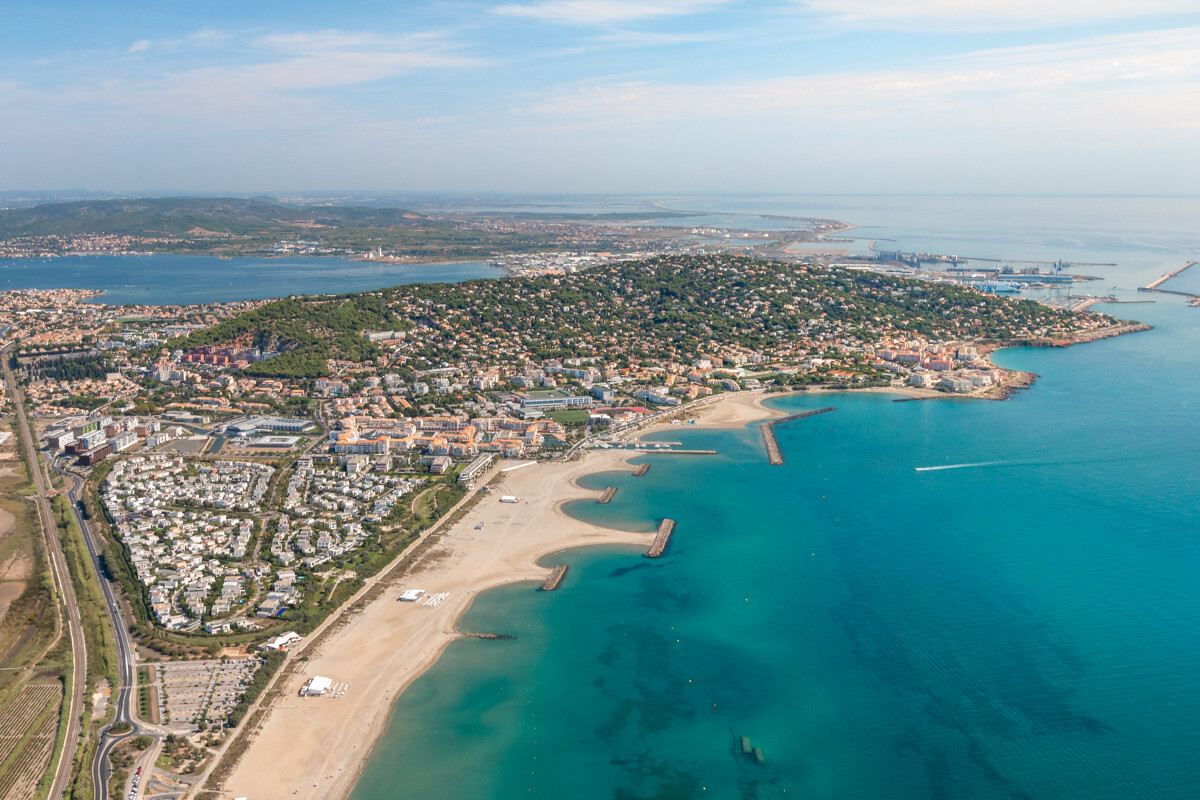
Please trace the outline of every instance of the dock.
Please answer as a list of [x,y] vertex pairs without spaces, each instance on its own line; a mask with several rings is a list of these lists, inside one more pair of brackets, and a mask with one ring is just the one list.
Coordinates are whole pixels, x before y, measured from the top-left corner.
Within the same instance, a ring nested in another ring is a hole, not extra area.
[[605,489],[603,494],[597,499],[597,503],[601,504],[605,504],[609,503],[617,491],[617,487],[610,486]]
[[1197,263],[1194,259],[1188,262],[1183,266],[1175,270],[1165,274],[1149,284],[1145,287],[1141,287],[1138,291],[1155,291],[1160,285],[1173,278],[1176,277]]
[[553,591],[558,588],[565,576],[569,568],[568,565],[564,565],[560,564],[553,567],[552,571],[546,578],[540,588],[541,591]]
[[660,448],[652,445],[644,444],[623,444],[605,448],[596,448],[621,452],[621,451],[651,454],[687,454],[692,455],[701,454],[706,455],[715,454],[719,451],[704,449],[682,449]]
[[1121,301],[1113,296],[1068,295],[1070,296],[1044,299],[1039,302],[1052,308],[1074,312],[1078,313],[1087,310],[1093,305],[1103,303],[1138,302],[1156,302],[1152,300],[1136,301]]
[[1192,260],[1181,267],[1165,274],[1144,287],[1139,287],[1138,292],[1152,292],[1176,295],[1188,298],[1190,307],[1200,306],[1200,294],[1175,290],[1158,288],[1163,284],[1176,277],[1195,265],[1198,261]]
[[834,411],[836,407],[827,407],[817,410],[791,415],[767,422],[760,426],[760,431],[767,453],[770,465],[781,465],[785,462],[773,430],[776,425],[827,413]]
[[645,556],[649,558],[658,558],[663,554],[675,528],[675,521],[670,519],[663,519],[658,528],[657,534]]
[[650,463],[646,462],[638,466],[636,470],[633,474],[634,477],[641,477],[645,475],[648,471],[650,467]]

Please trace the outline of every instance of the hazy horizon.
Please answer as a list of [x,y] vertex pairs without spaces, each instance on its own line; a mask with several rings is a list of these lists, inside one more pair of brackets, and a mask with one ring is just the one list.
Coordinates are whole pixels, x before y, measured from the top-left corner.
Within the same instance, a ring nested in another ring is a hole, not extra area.
[[116,8],[55,0],[35,6],[9,2],[0,68],[0,191],[108,192],[130,196],[169,194],[346,193],[698,194],[703,193],[1188,196],[1200,175],[1194,137],[1200,125],[1200,9],[1185,0],[985,1],[966,6],[941,0],[776,0],[762,4],[724,0],[482,0],[402,6],[212,2],[202,6],[136,2]]
[[748,190],[645,191],[641,192],[572,192],[496,190],[412,190],[274,189],[197,191],[184,188],[174,189],[117,190],[68,188],[56,189],[26,189],[0,190],[0,199],[45,199],[48,203],[93,200],[124,200],[186,198],[208,199],[225,198],[248,199],[259,198],[285,202],[290,198],[302,198],[306,200],[373,199],[380,201],[428,197],[495,199],[614,198],[657,200],[661,202],[707,197],[793,197],[800,198],[837,197],[854,198],[921,197],[1087,199],[1200,199],[1200,193],[1101,193],[971,192],[783,192]]

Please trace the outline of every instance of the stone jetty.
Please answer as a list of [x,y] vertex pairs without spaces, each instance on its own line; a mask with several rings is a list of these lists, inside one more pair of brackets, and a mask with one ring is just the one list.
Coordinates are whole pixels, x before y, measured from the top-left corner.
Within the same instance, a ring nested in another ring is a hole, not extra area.
[[664,519],[660,524],[655,538],[645,555],[649,558],[658,558],[663,554],[675,528],[676,522],[670,519]]
[[771,465],[781,465],[785,463],[773,430],[775,426],[781,424],[834,411],[836,407],[828,407],[817,410],[791,415],[767,422],[760,426],[760,431],[768,456]]
[[553,566],[553,568],[551,572],[540,587],[541,591],[553,591],[559,587],[568,570],[568,565],[560,565]]

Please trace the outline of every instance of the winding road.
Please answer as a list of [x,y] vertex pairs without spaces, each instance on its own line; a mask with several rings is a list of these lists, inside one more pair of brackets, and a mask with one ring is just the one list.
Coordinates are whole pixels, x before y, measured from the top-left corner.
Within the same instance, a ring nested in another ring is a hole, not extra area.
[[[68,495],[102,591],[117,650],[119,686],[113,703],[115,712],[113,722],[99,731],[100,742],[92,768],[92,774],[96,800],[108,800],[108,782],[113,774],[109,756],[116,745],[125,738],[138,735],[149,736],[157,743],[167,735],[163,728],[144,723],[138,718],[134,691],[136,683],[136,654],[128,628],[121,613],[117,594],[102,569],[95,534],[81,512],[84,479],[55,462],[54,468],[72,482]],[[132,726],[130,731],[119,734],[111,733],[111,726],[123,722]]]

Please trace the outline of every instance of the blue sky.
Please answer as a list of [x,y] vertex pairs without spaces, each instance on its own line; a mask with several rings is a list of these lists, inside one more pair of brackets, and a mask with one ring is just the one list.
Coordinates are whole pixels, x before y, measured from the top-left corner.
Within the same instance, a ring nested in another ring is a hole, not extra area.
[[419,3],[243,2],[0,2],[0,189],[79,189],[136,192],[376,191],[683,192],[691,191],[1178,194],[1196,193],[1200,173],[1200,2],[1196,0],[690,0],[453,0]]

